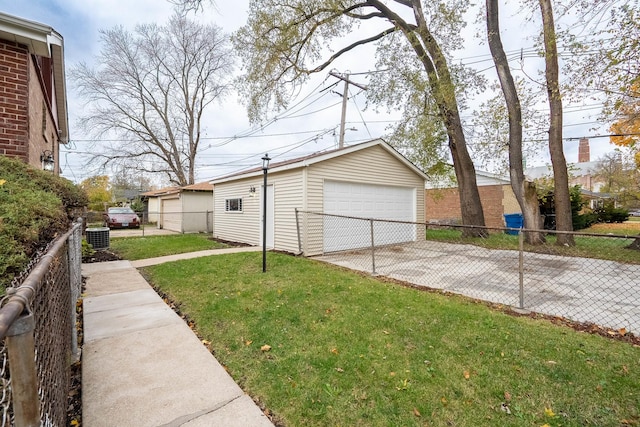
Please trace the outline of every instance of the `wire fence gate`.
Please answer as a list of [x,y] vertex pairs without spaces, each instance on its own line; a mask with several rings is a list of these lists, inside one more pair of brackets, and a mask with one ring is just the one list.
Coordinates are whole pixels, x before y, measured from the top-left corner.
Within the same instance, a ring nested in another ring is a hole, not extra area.
[[[318,259],[353,269],[490,302],[636,334],[640,333],[640,251],[627,248],[640,236],[622,236],[580,233],[572,233],[578,244],[576,248],[555,245],[557,232],[549,230],[527,230],[511,228],[472,227],[485,230],[487,237],[463,238],[470,227],[353,217],[306,211],[296,211],[300,252]],[[523,236],[527,232],[545,233],[545,244],[533,246],[525,244]],[[607,260],[590,258],[588,252],[593,247],[598,247],[598,252],[607,254]],[[514,249],[494,249],[496,245]]]
[[0,311],[0,337],[2,344],[0,351],[0,386],[2,394],[0,401],[0,426],[65,426],[67,422],[68,397],[70,389],[71,365],[79,356],[76,322],[76,302],[80,296],[82,283],[81,266],[82,219],[78,219],[68,232],[51,242],[45,251],[33,258],[27,268],[6,288]]

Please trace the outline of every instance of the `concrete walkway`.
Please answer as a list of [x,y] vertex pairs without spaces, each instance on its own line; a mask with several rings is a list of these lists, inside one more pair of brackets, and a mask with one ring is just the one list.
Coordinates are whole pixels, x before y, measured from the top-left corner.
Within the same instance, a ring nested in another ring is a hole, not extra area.
[[[167,306],[128,260],[101,263],[83,264],[82,271],[87,280],[84,302],[84,334],[82,378],[83,424],[88,427],[113,426],[188,427],[209,426],[241,427],[250,426],[274,426],[249,396],[244,393],[180,317]],[[136,261],[135,266],[149,265],[197,256],[192,253],[181,256],[165,257],[148,262]],[[199,252],[200,256],[222,253],[256,250],[261,248],[232,248],[231,250]]]

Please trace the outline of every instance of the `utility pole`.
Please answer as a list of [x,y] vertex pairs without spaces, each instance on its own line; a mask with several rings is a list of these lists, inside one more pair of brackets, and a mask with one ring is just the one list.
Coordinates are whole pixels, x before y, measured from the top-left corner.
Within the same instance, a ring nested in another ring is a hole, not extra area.
[[346,114],[348,95],[348,85],[351,84],[363,90],[367,90],[367,87],[352,81],[349,78],[349,74],[342,75],[332,71],[328,74],[344,81],[344,86],[342,108],[340,129],[339,140],[339,148],[343,148],[344,146],[345,129],[346,119]]

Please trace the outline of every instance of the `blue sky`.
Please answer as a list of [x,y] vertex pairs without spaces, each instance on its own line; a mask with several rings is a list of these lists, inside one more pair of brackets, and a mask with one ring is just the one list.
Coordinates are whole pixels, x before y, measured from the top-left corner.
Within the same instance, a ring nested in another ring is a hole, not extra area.
[[[266,151],[279,160],[307,154],[336,146],[338,137],[330,131],[339,125],[341,109],[341,98],[329,90],[320,97],[319,90],[336,82],[326,74],[316,76],[300,93],[301,97],[309,96],[300,111],[254,133],[252,137],[233,138],[254,129],[247,120],[244,108],[239,103],[235,94],[226,99],[223,105],[213,106],[206,121],[206,136],[210,140],[204,143],[198,170],[198,180],[203,180],[262,163],[260,158]],[[49,25],[61,34],[65,41],[65,57],[67,68],[81,61],[91,64],[100,49],[99,30],[119,25],[131,30],[138,23],[165,22],[172,13],[172,7],[167,1],[159,0],[0,0],[0,11]],[[77,129],[78,112],[82,106],[72,88],[72,84],[68,81],[68,93],[71,143],[63,151],[61,162],[64,176],[77,182],[91,175],[105,173],[100,170],[87,166],[85,153],[92,150]],[[398,115],[380,114],[364,110],[365,98],[361,93],[349,103],[347,114],[347,127],[357,129],[346,132],[346,142],[358,142],[383,136],[390,120],[396,119]],[[216,9],[209,7],[197,18],[205,22],[212,22],[230,33],[246,22],[248,0],[218,1]],[[578,113],[568,113],[565,118],[565,137],[594,135],[598,132],[590,129],[593,125],[579,125],[594,121],[593,115],[587,118]],[[504,36],[507,50],[531,46],[532,42],[522,32],[522,27],[512,28],[506,27]],[[479,69],[486,69],[490,78],[494,78],[487,47],[472,39],[461,56],[484,55],[484,62],[478,64]],[[335,64],[338,71],[360,72],[372,69],[372,65],[360,60]],[[592,161],[612,148],[604,138],[592,140]],[[565,143],[567,161],[576,161],[578,140]],[[527,162],[529,166],[542,165],[549,160],[544,154]],[[333,89],[342,92],[341,84]],[[362,76],[361,82],[366,84],[366,76]]]

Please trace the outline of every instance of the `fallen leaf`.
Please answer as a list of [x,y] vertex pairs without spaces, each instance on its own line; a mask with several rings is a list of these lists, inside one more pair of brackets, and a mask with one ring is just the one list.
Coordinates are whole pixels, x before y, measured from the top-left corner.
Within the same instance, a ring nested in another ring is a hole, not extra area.
[[550,417],[555,417],[556,414],[555,414],[551,408],[549,408],[545,407],[544,413],[545,411],[545,416]]
[[464,373],[463,374],[465,379],[469,379],[470,378],[470,374],[469,371],[464,371]]
[[396,373],[392,371],[392,373],[391,371],[389,375],[393,377],[394,375],[395,377]]
[[211,343],[211,341],[205,340],[204,339],[200,341],[206,346],[210,345]]
[[511,399],[511,394],[508,392],[504,392],[504,397],[506,401],[510,401]]
[[421,417],[421,413],[419,412],[417,408],[414,407],[413,410],[413,414],[417,417]]
[[337,354],[339,353],[337,348],[332,348],[331,351],[332,352],[330,353]]
[[73,419],[70,423],[71,426],[78,426],[79,424],[79,422],[75,419]]
[[629,370],[628,372],[628,369],[626,365],[623,365],[622,368],[622,370],[624,374],[628,374]]
[[622,329],[619,329],[618,333],[622,336],[626,335],[627,332],[625,328],[620,328]]
[[385,330],[381,331],[386,335],[389,335],[389,332]]
[[345,371],[341,368],[339,367],[338,367],[334,369],[336,370],[336,371],[341,373]]
[[251,345],[253,341],[251,340],[247,340],[246,342],[245,340],[245,345],[247,346]]
[[261,351],[266,352],[270,351],[272,347],[270,345],[266,344],[260,347]]

